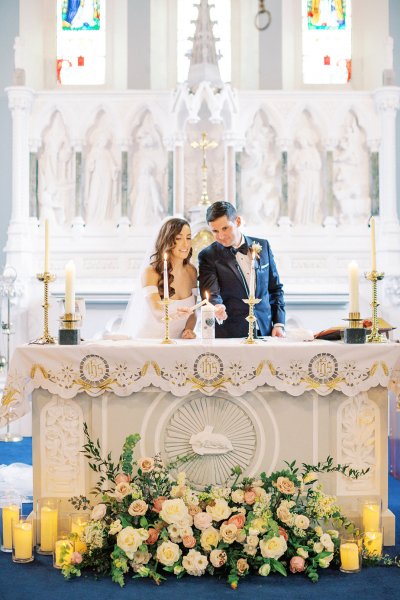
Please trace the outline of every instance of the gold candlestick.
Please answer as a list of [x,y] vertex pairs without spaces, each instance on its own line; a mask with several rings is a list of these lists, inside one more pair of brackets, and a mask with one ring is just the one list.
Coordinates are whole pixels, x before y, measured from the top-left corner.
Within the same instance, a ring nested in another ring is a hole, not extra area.
[[32,344],[55,344],[56,340],[49,334],[48,321],[48,314],[50,305],[49,302],[49,283],[55,281],[56,276],[47,271],[43,272],[45,273],[40,273],[36,276],[38,280],[44,282],[44,301],[42,305],[44,310],[44,332],[42,337],[30,342]]
[[254,323],[256,322],[256,318],[254,315],[254,305],[258,304],[262,300],[256,298],[252,295],[247,299],[243,299],[243,303],[244,302],[249,305],[249,315],[245,318],[249,323],[249,331],[248,336],[243,343],[250,344],[254,344],[258,342],[254,338]]
[[162,320],[164,321],[165,325],[165,334],[164,339],[160,342],[163,344],[171,344],[175,343],[174,341],[170,339],[169,334],[169,322],[171,319],[169,315],[169,307],[170,299],[165,297],[162,301],[162,302],[164,306],[164,316]]
[[371,333],[367,335],[366,339],[367,343],[384,343],[387,341],[386,337],[379,333],[378,319],[377,314],[377,308],[379,304],[377,300],[377,281],[384,279],[384,272],[379,272],[373,269],[370,273],[365,273],[366,278],[371,281],[372,287],[372,300],[370,304],[372,308],[372,320]]

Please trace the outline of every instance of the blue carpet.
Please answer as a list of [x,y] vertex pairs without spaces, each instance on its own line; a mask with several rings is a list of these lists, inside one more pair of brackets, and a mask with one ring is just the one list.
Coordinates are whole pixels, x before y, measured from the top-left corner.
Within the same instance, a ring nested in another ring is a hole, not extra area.
[[[19,565],[12,563],[10,555],[0,551],[0,600],[45,600],[52,597],[61,600],[83,597],[98,600],[115,600],[128,598],[138,600],[170,600],[186,600],[191,597],[202,600],[244,597],[249,600],[259,600],[267,598],[276,598],[280,600],[319,600],[323,599],[336,600],[346,600],[352,598],[359,600],[395,600],[400,598],[400,570],[392,567],[365,568],[358,574],[346,575],[332,569],[320,572],[321,578],[317,584],[312,584],[303,575],[293,575],[286,578],[274,575],[264,579],[256,576],[248,577],[241,582],[236,592],[232,591],[224,580],[208,577],[195,578],[187,577],[179,581],[171,577],[159,587],[149,580],[127,580],[126,586],[122,589],[108,579],[97,580],[90,574],[71,581],[65,581],[60,572],[52,567],[51,557],[35,555],[35,562],[25,565]],[[31,438],[25,438],[22,443],[0,443],[0,463],[23,462],[31,464]],[[389,506],[396,516],[396,547],[389,553],[400,552],[400,481],[389,476]]]

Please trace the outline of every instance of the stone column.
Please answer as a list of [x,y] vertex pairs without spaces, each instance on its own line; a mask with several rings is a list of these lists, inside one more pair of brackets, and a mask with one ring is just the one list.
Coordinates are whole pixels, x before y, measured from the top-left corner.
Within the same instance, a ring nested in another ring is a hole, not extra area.
[[288,179],[288,151],[292,145],[292,141],[284,138],[277,139],[277,145],[281,152],[281,192],[280,215],[278,221],[279,227],[288,231],[292,224],[289,215]]
[[399,231],[399,223],[397,209],[396,186],[396,112],[399,108],[400,104],[400,88],[396,87],[379,88],[374,94],[375,102],[380,117],[382,136],[379,158],[380,213],[380,221],[383,231]]
[[338,141],[332,138],[328,138],[323,141],[324,148],[326,153],[326,192],[325,196],[326,206],[326,215],[323,224],[328,229],[336,228],[337,224],[337,220],[334,214],[334,207],[333,174],[333,152],[337,145]]
[[174,215],[178,215],[183,216],[184,214],[184,143],[184,134],[177,134],[174,139],[174,147],[173,176],[173,207]]
[[224,142],[224,186],[225,200],[229,202],[234,206],[236,206],[236,175],[235,152],[235,142],[232,136],[229,132],[226,132],[223,138]]
[[127,139],[122,139],[119,145],[121,161],[121,168],[120,175],[121,179],[120,198],[120,216],[118,222],[118,228],[119,232],[127,233],[130,226],[130,221],[128,215],[128,210],[129,200],[128,196],[129,182],[128,153],[129,143]]
[[84,178],[83,169],[82,152],[83,144],[81,139],[74,139],[72,142],[72,146],[74,150],[75,160],[74,169],[73,169],[75,177],[75,216],[72,222],[72,226],[74,234],[79,236],[83,231],[85,224],[83,216],[83,192]]

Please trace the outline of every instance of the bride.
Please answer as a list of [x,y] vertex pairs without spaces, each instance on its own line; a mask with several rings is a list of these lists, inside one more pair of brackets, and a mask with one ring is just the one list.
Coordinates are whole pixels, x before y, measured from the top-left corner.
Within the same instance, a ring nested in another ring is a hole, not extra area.
[[186,220],[173,217],[164,222],[159,231],[155,242],[154,251],[142,272],[141,281],[141,289],[130,301],[121,323],[120,332],[134,338],[163,338],[165,331],[165,326],[162,320],[164,313],[162,301],[164,285],[163,274],[164,254],[167,253],[168,275],[168,285],[170,301],[169,312],[171,318],[170,325],[170,338],[178,338],[191,339],[196,337],[194,330],[196,319],[195,313],[189,310],[195,303],[195,296],[197,292],[197,269],[189,262],[192,254],[190,226]]

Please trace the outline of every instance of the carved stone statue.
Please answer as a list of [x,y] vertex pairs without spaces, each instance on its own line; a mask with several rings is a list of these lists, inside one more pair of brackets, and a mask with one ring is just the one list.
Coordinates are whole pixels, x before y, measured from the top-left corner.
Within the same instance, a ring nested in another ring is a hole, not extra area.
[[320,224],[322,219],[321,210],[321,175],[322,163],[320,153],[312,139],[312,135],[311,131],[305,129],[299,133],[296,140],[294,149],[291,159],[291,169],[294,179],[294,193],[292,199],[292,219],[295,224],[303,225]]
[[249,130],[246,137],[245,151],[242,160],[242,175],[241,182],[243,214],[248,224],[257,224],[266,221],[270,224],[275,224],[279,216],[280,204],[279,191],[277,183],[279,160],[279,156],[276,150],[274,140],[274,133],[271,127],[264,124],[261,116],[258,112],[252,126]]
[[110,138],[106,132],[100,132],[94,142],[86,158],[85,175],[85,219],[88,224],[102,224],[113,219],[118,199],[118,180],[119,170],[111,148],[112,146]]
[[132,176],[131,204],[132,208],[130,217],[132,224],[151,225],[155,220],[163,218],[166,213],[163,195],[163,184],[165,180],[167,167],[165,152],[159,135],[150,117],[146,117],[137,132],[135,142]]
[[202,431],[191,436],[189,442],[194,452],[199,455],[214,455],[225,454],[233,450],[233,446],[228,437],[222,434],[213,433],[213,426],[207,425]]

